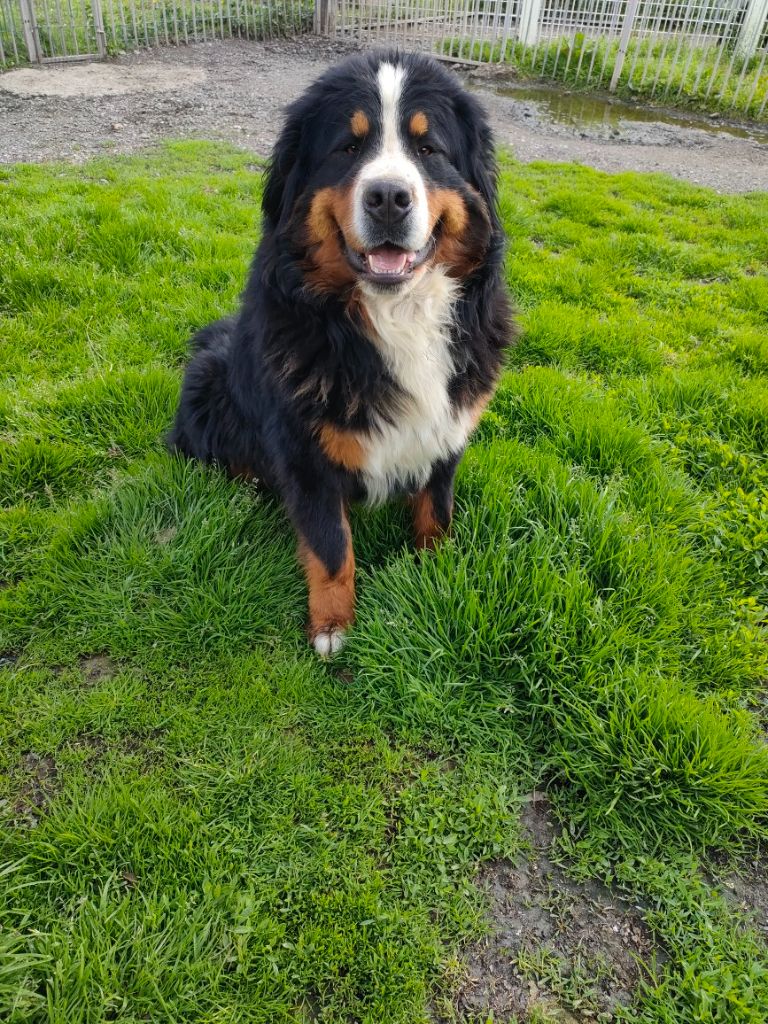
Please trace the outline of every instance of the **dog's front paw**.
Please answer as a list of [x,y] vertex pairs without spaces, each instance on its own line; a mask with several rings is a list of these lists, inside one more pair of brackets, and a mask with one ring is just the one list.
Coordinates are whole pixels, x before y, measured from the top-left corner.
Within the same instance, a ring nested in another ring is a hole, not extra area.
[[320,630],[311,637],[311,642],[317,654],[324,659],[331,657],[340,651],[344,645],[345,637],[344,630],[338,627],[329,627]]

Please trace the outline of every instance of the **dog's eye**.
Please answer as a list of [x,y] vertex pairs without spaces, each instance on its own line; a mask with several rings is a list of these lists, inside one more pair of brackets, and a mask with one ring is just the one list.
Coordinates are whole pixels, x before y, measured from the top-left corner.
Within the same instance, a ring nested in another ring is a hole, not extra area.
[[428,156],[433,155],[435,151],[432,146],[426,145],[421,145],[418,150],[419,155],[424,157]]
[[360,151],[360,145],[352,143],[346,146],[344,152],[351,155],[357,155]]

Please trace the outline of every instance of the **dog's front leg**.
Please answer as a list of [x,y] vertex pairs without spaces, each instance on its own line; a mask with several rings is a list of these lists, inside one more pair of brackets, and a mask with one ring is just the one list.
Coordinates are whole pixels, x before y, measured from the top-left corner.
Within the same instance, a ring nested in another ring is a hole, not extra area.
[[411,503],[413,518],[414,538],[417,549],[434,549],[436,542],[448,532],[452,519],[454,478],[461,455],[456,455],[435,463],[429,481],[423,489],[411,497]]
[[355,567],[351,533],[344,500],[336,493],[322,493],[303,497],[303,501],[293,503],[292,516],[298,535],[298,554],[304,568],[308,589],[308,632],[310,641],[320,657],[327,657],[339,651],[343,644],[345,630],[354,622],[355,592]]

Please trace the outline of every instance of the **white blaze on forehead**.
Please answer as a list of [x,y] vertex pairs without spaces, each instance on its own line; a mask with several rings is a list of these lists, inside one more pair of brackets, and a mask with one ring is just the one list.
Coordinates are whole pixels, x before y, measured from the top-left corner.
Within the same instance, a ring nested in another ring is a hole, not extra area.
[[402,66],[385,63],[380,66],[378,74],[378,81],[381,101],[382,123],[382,132],[381,153],[394,155],[403,154],[399,136],[400,103],[405,72]]
[[420,171],[405,149],[400,131],[400,123],[402,116],[402,96],[407,73],[403,65],[395,65],[387,62],[380,65],[377,75],[381,114],[381,134],[379,146],[373,158],[361,167],[355,186],[353,201],[353,220],[356,235],[364,245],[368,237],[368,225],[363,202],[365,187],[371,181],[380,179],[400,182],[410,189],[413,203],[408,222],[410,229],[403,243],[403,247],[417,252],[426,245],[429,237],[429,215],[425,185]]

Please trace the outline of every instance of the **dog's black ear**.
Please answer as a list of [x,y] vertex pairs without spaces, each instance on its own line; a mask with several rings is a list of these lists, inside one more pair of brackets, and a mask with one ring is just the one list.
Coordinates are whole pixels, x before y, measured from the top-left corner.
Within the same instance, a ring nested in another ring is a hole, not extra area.
[[262,208],[267,228],[276,229],[284,225],[289,217],[300,191],[301,169],[301,149],[304,119],[300,104],[294,104],[289,108],[287,119],[278,139],[267,167],[262,200]]
[[486,203],[494,225],[497,223],[497,179],[498,175],[493,136],[482,107],[474,98],[466,93],[461,93],[456,99],[456,113],[464,134],[464,143],[461,156],[463,177],[480,193]]

